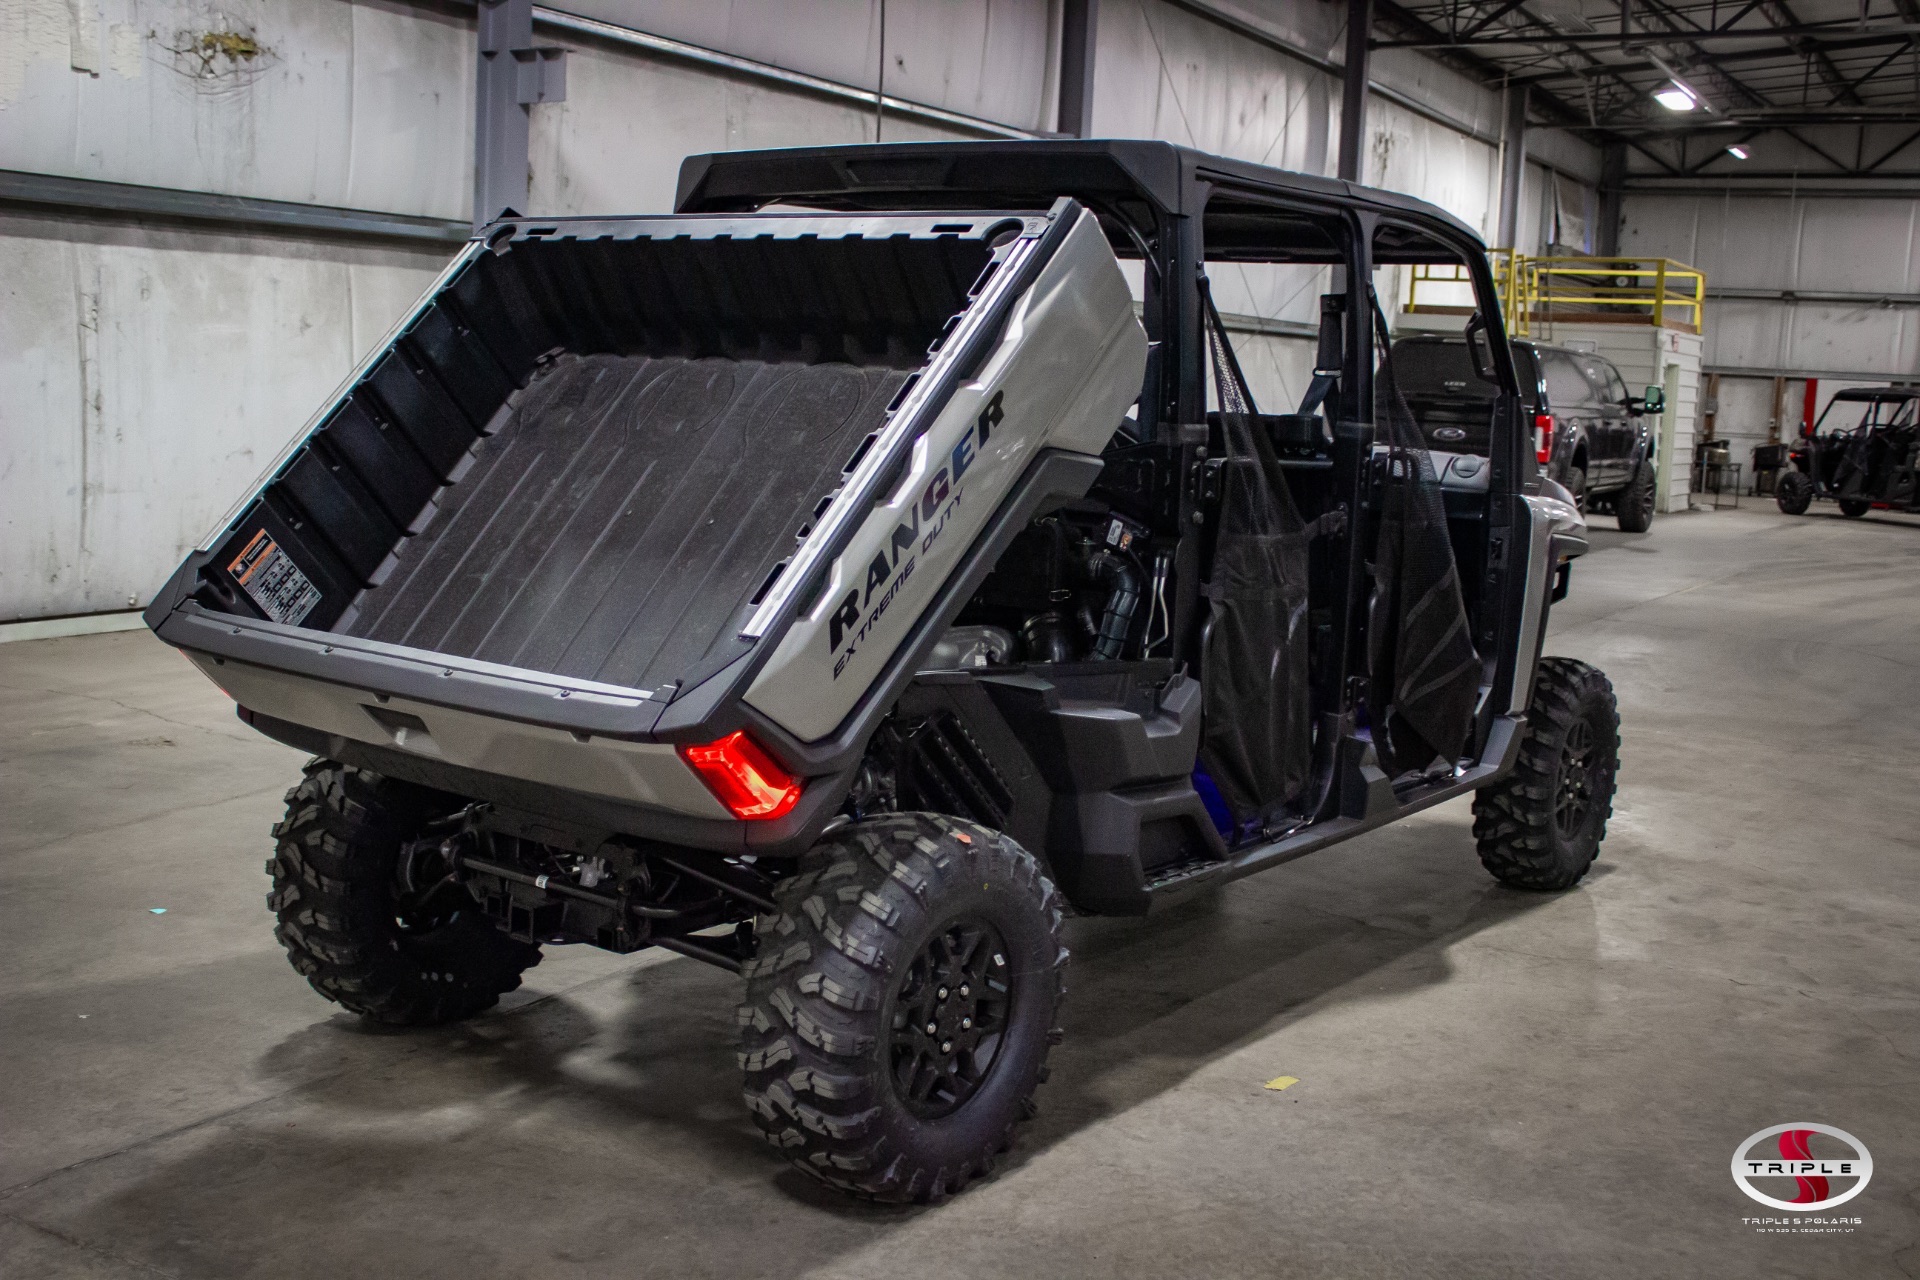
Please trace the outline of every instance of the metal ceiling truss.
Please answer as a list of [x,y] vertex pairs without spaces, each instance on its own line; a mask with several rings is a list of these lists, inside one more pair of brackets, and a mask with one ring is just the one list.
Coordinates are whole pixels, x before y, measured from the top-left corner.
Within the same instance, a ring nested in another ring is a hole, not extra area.
[[[1494,87],[1527,86],[1538,124],[1577,131],[1598,143],[1627,147],[1650,162],[1657,172],[1632,177],[1770,183],[1796,175],[1906,183],[1920,178],[1920,0],[1619,0],[1617,7],[1579,0],[1377,0],[1373,48],[1419,49]],[[1798,169],[1743,167],[1725,150],[1771,137],[1787,138],[1810,163]],[[1675,80],[1700,100],[1699,110],[1675,113],[1653,103],[1652,92]]]

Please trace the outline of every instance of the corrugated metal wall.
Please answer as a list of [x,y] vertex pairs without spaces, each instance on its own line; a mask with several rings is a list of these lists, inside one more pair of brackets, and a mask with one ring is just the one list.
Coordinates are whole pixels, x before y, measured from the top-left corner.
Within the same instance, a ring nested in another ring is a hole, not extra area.
[[[451,248],[34,210],[0,205],[0,620],[108,610],[140,603],[424,286]],[[474,79],[471,6],[424,0],[5,0],[0,3],[0,169],[447,219],[469,216]],[[1219,1],[1217,10],[1307,52],[1297,57],[1158,0],[1105,0],[1096,59],[1095,132],[1163,138],[1285,167],[1329,172],[1338,137],[1338,85],[1323,65],[1339,49],[1342,6]],[[531,211],[552,213],[665,211],[681,157],[700,150],[871,140],[870,108],[543,28],[539,39],[572,47],[567,101],[533,110]],[[886,0],[887,93],[1015,128],[1040,131],[1053,125],[1060,19],[1058,0]],[[1487,233],[1496,215],[1499,96],[1416,54],[1382,56],[1374,78],[1423,110],[1372,98],[1367,180],[1430,198]],[[569,0],[568,11],[870,90],[879,72],[879,0]],[[1274,337],[1248,361],[1281,399],[1298,379],[1299,343]],[[1597,159],[1573,141],[1543,134],[1528,150],[1557,170],[1591,180]],[[963,135],[889,115],[888,139]],[[1289,310],[1255,288],[1228,305],[1259,314]],[[1536,216],[1547,171],[1528,165]]]
[[1625,203],[1621,241],[1623,253],[1673,257],[1703,269],[1710,291],[1811,295],[1792,300],[1777,297],[1713,298],[1706,309],[1707,369],[1793,376],[1808,373],[1882,380],[1920,375],[1920,199],[1760,198],[1723,195],[1629,197]]

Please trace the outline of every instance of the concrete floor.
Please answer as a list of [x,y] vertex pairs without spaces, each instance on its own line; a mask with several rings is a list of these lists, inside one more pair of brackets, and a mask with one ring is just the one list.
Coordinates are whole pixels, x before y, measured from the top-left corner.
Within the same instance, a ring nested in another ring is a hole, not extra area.
[[[1075,920],[1067,1031],[1038,1119],[998,1178],[933,1211],[845,1203],[784,1169],[752,1135],[737,1096],[730,1030],[735,980],[687,959],[556,949],[500,1011],[457,1030],[374,1033],[311,994],[274,946],[263,899],[267,831],[300,758],[244,730],[216,690],[145,633],[0,645],[0,1135],[0,1272],[12,1277],[673,1276],[1920,1276],[1920,847],[1920,526],[1777,515],[1768,509],[1662,519],[1646,537],[1603,533],[1555,618],[1549,649],[1599,663],[1620,689],[1625,745],[1621,793],[1596,872],[1575,892],[1548,898],[1498,889],[1477,866],[1462,801],[1149,921]],[[1759,1128],[1804,1119],[1841,1126],[1870,1145],[1878,1171],[1845,1235],[1761,1235],[1727,1171],[1736,1143]]]

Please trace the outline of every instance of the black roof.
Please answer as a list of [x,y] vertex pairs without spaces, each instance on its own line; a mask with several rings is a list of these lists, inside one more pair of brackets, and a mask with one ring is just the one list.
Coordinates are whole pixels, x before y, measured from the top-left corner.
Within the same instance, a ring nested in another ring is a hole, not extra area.
[[1907,386],[1848,388],[1835,392],[1832,401],[1869,402],[1903,402],[1920,398],[1920,386]]
[[[699,154],[682,163],[676,203],[679,212],[741,212],[781,201],[842,210],[1043,209],[1059,196],[1071,196],[1109,218],[1118,215],[1138,229],[1155,225],[1168,216],[1206,215],[1210,257],[1240,241],[1236,231],[1256,239],[1275,218],[1256,204],[1262,194],[1303,196],[1317,203],[1367,206],[1440,234],[1440,240],[1483,247],[1477,232],[1441,208],[1406,195],[1212,155],[1161,141],[1065,139],[873,144]],[[1376,250],[1376,261],[1431,252],[1435,242],[1415,233],[1397,242],[1385,235]],[[1250,252],[1276,246],[1250,240],[1243,246]],[[1254,198],[1253,204],[1235,204],[1233,192]]]

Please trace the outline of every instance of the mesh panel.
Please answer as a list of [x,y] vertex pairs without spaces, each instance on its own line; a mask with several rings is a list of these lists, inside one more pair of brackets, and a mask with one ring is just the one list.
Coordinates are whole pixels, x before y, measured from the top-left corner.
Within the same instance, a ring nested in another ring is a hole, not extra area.
[[1474,649],[1449,534],[1442,491],[1422,435],[1397,383],[1385,320],[1375,297],[1372,304],[1380,361],[1375,380],[1376,443],[1385,446],[1385,470],[1368,621],[1370,713],[1376,752],[1389,775],[1425,769],[1437,759],[1452,763],[1463,748],[1471,723],[1479,685],[1480,661]]
[[1209,292],[1202,283],[1205,322],[1226,451],[1218,527],[1210,579],[1204,591],[1211,605],[1203,654],[1204,732],[1202,755],[1207,769],[1238,821],[1264,820],[1305,788],[1310,766],[1307,599],[1309,533],[1295,506]]

